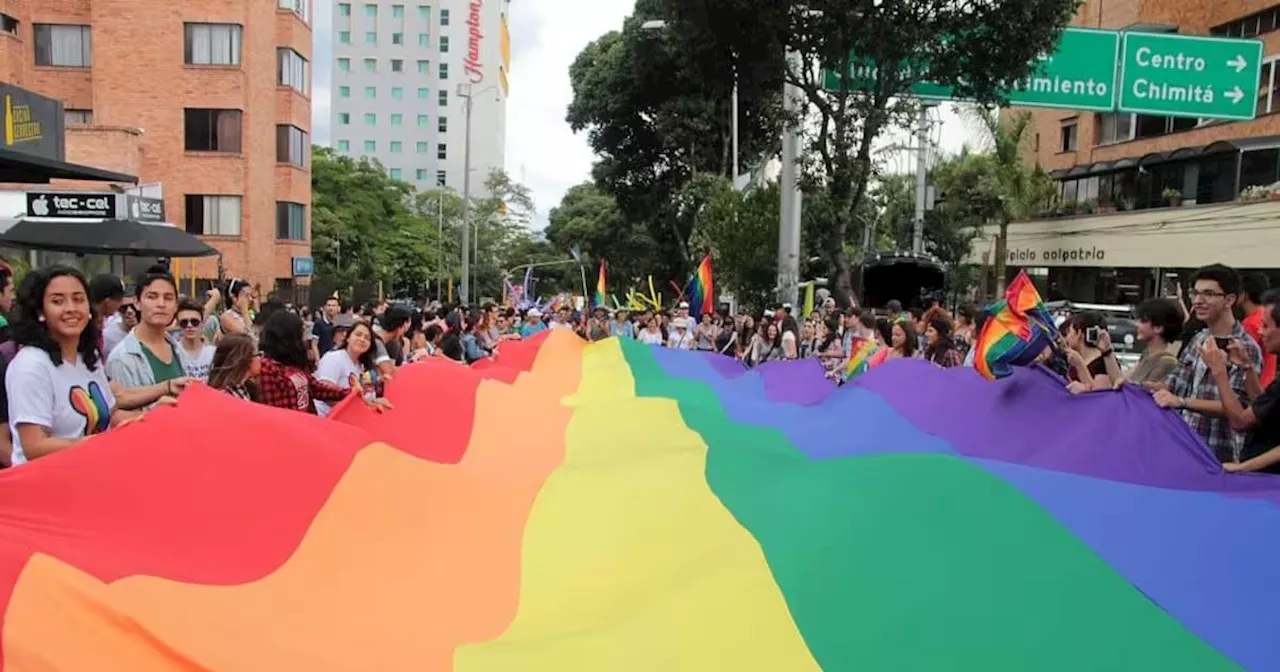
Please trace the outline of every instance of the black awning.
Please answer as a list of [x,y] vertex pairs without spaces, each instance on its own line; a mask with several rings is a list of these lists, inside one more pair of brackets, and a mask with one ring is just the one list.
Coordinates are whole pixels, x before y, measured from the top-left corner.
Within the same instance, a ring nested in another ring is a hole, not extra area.
[[1056,169],[1049,172],[1047,176],[1051,179],[1057,180],[1067,176],[1069,170],[1063,169]]
[[1077,177],[1087,175],[1090,167],[1087,165],[1078,165],[1071,168],[1066,175],[1068,177]]
[[0,182],[12,183],[47,184],[53,179],[80,180],[137,184],[139,179],[135,176],[66,162],[0,148]]
[[1164,162],[1168,159],[1169,153],[1167,152],[1153,152],[1145,155],[1139,159],[1138,164],[1140,166],[1146,166]]
[[218,251],[187,232],[168,225],[150,224],[128,220],[47,221],[23,219],[0,235],[0,245],[19,248],[56,251],[77,254],[172,257],[200,257],[218,255]]

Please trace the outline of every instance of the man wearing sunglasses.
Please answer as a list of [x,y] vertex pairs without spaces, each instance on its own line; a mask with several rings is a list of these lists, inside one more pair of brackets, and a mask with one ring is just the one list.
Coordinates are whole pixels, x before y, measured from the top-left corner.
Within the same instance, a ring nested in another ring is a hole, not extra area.
[[216,348],[206,340],[203,329],[205,322],[203,306],[192,301],[186,300],[179,305],[175,321],[180,333],[181,358],[187,377],[206,382]]

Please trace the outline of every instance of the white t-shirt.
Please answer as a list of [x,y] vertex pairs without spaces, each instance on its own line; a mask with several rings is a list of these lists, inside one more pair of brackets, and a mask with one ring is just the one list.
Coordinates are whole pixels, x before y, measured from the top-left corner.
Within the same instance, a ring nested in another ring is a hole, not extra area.
[[197,379],[206,383],[211,367],[213,358],[216,349],[213,345],[204,344],[195,356],[181,344],[175,347],[180,351],[185,374],[189,377]]
[[12,464],[17,465],[27,462],[20,440],[18,424],[31,424],[47,427],[55,438],[76,439],[106,431],[110,425],[110,414],[116,403],[108,382],[103,363],[94,371],[90,371],[79,356],[74,363],[65,362],[56,368],[47,353],[39,348],[28,346],[20,349],[8,366],[5,378],[5,383],[9,404],[9,424],[13,440]]
[[572,329],[573,325],[564,322],[552,321],[549,326],[550,329]]
[[684,349],[689,350],[694,349],[695,339],[692,333],[687,330],[673,330],[668,340],[667,347],[675,349]]
[[653,345],[661,345],[663,342],[663,336],[661,331],[653,331],[647,328],[640,331],[638,337],[637,337],[640,342]]
[[124,326],[122,317],[117,313],[108,317],[104,324],[103,333],[103,342],[104,348],[103,357],[109,356],[114,349],[124,338],[129,332]]
[[783,347],[783,352],[785,356],[789,352],[791,356],[798,356],[797,345],[797,341],[795,333],[789,330],[784,330],[781,335],[781,343]]
[[[320,359],[315,374],[316,379],[330,382],[344,389],[351,389],[357,383],[365,389],[367,397],[372,397],[374,392],[372,379],[361,364],[352,360],[346,350],[335,350],[327,353]],[[315,404],[318,416],[327,416],[333,406],[316,399]]]

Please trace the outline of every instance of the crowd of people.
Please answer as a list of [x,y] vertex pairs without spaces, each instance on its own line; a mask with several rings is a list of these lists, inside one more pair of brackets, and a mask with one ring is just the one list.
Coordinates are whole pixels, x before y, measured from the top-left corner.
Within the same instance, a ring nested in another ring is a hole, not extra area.
[[[12,272],[0,266],[0,369],[5,382],[2,409],[9,432],[0,432],[0,465],[17,465],[73,446],[84,438],[133,421],[156,405],[171,404],[193,380],[247,401],[324,416],[341,400],[355,395],[377,411],[390,406],[381,394],[399,366],[433,357],[469,364],[492,356],[504,341],[526,339],[547,329],[571,330],[590,342],[618,336],[659,347],[722,353],[750,367],[776,361],[817,358],[833,380],[841,380],[854,354],[871,342],[887,350],[886,358],[917,358],[945,368],[972,366],[985,313],[974,304],[963,304],[953,313],[938,303],[908,310],[895,300],[878,310],[840,307],[829,297],[807,316],[793,316],[793,306],[783,303],[756,314],[719,311],[694,316],[683,301],[670,310],[611,310],[597,306],[584,313],[562,305],[546,312],[488,304],[478,307],[374,303],[357,308],[329,296],[313,315],[271,297],[262,301],[248,281],[234,279],[199,302],[183,297],[168,270],[156,266],[140,279],[129,297],[121,280],[109,274],[86,279],[77,269],[57,266],[30,271],[15,292]],[[1137,306],[1137,337],[1146,347],[1134,368],[1121,370],[1104,316],[1089,311],[1063,317],[1059,345],[1045,350],[1040,361],[1062,375],[1070,392],[1083,395],[1135,384],[1150,392],[1156,404],[1177,411],[1229,471],[1280,471],[1280,390],[1275,383],[1276,352],[1280,352],[1280,293],[1268,292],[1264,275],[1241,276],[1231,268],[1215,264],[1198,270],[1186,297],[1152,300]]]

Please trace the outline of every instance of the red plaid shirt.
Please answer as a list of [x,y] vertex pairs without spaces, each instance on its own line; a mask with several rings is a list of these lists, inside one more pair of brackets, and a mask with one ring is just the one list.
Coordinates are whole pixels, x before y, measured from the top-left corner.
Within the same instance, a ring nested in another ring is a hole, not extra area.
[[315,414],[314,399],[330,403],[337,403],[346,397],[350,391],[327,381],[318,380],[309,372],[263,357],[257,388],[257,401],[265,405]]

